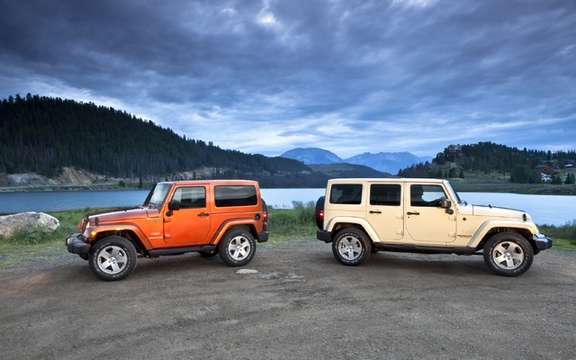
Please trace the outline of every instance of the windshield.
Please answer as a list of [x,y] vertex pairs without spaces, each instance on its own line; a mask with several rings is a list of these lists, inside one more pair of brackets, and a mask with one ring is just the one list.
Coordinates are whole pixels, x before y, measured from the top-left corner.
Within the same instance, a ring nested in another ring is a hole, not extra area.
[[460,197],[459,195],[454,189],[451,183],[450,182],[450,187],[453,194],[454,194],[455,198],[458,203],[458,204],[467,205],[467,202],[463,201]]
[[163,183],[158,183],[152,189],[148,195],[143,205],[152,208],[160,208],[162,205],[171,187],[171,184]]

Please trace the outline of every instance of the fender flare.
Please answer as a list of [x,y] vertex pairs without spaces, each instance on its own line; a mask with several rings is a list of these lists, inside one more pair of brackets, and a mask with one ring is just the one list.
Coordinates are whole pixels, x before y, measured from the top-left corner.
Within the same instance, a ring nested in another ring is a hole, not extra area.
[[223,222],[215,232],[210,242],[210,244],[214,245],[218,245],[224,235],[228,231],[232,228],[238,226],[247,226],[253,234],[254,236],[258,236],[257,235],[258,228],[256,220],[252,218],[248,219],[247,217],[243,219],[231,219]]
[[335,226],[340,223],[348,223],[355,224],[361,226],[366,233],[373,242],[382,242],[378,236],[376,231],[372,227],[367,220],[359,217],[342,217],[335,217],[330,219],[326,227],[326,231],[332,232]]
[[529,231],[533,235],[537,234],[538,230],[536,226],[532,223],[528,223],[511,220],[487,220],[480,225],[474,233],[468,242],[467,246],[472,248],[476,248],[480,243],[489,231],[495,228],[501,228],[520,229]]
[[[115,232],[130,231],[134,233],[138,238],[138,239],[146,249],[152,248],[151,244],[148,238],[144,234],[137,226],[128,224],[123,224],[119,225],[99,225],[95,228],[87,228],[85,236],[88,238],[92,239],[96,238],[100,234],[104,232]],[[88,236],[93,232],[97,233],[93,236]]]

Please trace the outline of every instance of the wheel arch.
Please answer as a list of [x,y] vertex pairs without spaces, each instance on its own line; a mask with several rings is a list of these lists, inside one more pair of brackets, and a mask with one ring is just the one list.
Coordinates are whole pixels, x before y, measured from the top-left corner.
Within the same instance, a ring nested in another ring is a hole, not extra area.
[[482,235],[477,237],[474,246],[477,250],[481,250],[489,239],[496,234],[503,233],[507,232],[516,233],[520,235],[526,239],[531,245],[533,249],[535,254],[539,251],[533,239],[533,233],[532,229],[528,226],[519,226],[512,224],[502,224],[489,227],[484,231]]
[[333,239],[336,234],[342,229],[347,227],[351,227],[356,228],[364,232],[372,243],[381,241],[374,230],[366,220],[357,218],[349,218],[333,218],[328,225],[327,230],[331,232]]
[[210,243],[214,245],[218,246],[227,232],[237,229],[244,229],[250,232],[254,239],[258,239],[258,233],[255,221],[233,220],[226,223],[222,224],[220,228],[216,232],[213,237],[212,241]]
[[137,252],[142,253],[147,253],[147,247],[138,234],[134,229],[127,228],[125,229],[104,229],[97,232],[92,243],[93,244],[109,236],[119,236],[124,238],[130,241],[134,246]]

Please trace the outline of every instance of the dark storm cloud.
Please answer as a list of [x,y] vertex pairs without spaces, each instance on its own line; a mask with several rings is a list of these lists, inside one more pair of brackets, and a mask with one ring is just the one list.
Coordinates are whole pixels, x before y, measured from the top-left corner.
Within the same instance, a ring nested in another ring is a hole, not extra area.
[[71,97],[113,105],[152,119],[187,135],[214,141],[222,146],[272,154],[294,146],[323,146],[344,155],[365,151],[414,151],[431,154],[449,143],[490,140],[513,145],[552,148],[575,147],[576,125],[575,101],[576,97],[576,2],[571,0],[523,1],[466,1],[416,0],[369,1],[146,1],[0,1],[0,96],[28,92]]

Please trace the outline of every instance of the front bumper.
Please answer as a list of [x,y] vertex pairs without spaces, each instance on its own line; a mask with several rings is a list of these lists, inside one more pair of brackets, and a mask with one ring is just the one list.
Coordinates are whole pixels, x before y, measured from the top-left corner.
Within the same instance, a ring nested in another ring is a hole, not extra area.
[[542,234],[537,234],[533,236],[533,240],[535,244],[538,251],[545,250],[551,248],[553,243],[552,239]]
[[86,243],[86,239],[81,233],[74,233],[69,236],[66,240],[66,245],[69,253],[77,254],[84,259],[88,259],[88,254],[90,250],[90,244]]
[[317,233],[316,238],[327,243],[332,241],[332,235],[330,231],[321,230],[317,230]]

